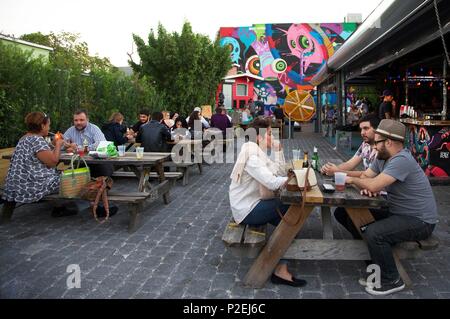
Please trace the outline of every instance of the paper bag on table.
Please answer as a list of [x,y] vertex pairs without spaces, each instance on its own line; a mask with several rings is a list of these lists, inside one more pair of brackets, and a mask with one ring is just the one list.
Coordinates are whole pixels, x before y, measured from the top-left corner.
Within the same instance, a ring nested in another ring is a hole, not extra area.
[[[303,191],[305,188],[305,183],[306,183],[306,190],[310,190],[313,187],[318,185],[316,177],[315,172],[313,169],[303,168],[299,169],[294,169],[295,178],[292,178],[289,182],[287,186],[287,190],[292,191]],[[307,184],[306,181],[306,175],[308,171],[308,177]]]

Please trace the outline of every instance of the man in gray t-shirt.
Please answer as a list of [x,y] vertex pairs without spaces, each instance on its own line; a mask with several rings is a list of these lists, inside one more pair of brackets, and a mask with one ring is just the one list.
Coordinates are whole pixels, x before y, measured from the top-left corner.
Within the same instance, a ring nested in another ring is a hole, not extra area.
[[399,153],[392,157],[387,162],[378,159],[373,162],[370,168],[377,176],[381,173],[388,175],[396,180],[393,184],[386,186],[387,198],[389,205],[389,211],[393,214],[412,216],[430,224],[436,224],[438,219],[437,208],[436,203],[432,189],[428,179],[409,151],[403,148]]
[[[422,170],[409,152],[404,149],[404,138],[407,130],[402,123],[389,119],[383,119],[375,131],[374,147],[377,151],[377,158],[363,174],[363,178],[353,177],[347,177],[346,182],[355,185],[361,189],[364,194],[375,197],[381,190],[386,190],[389,211],[370,210],[376,221],[361,228],[362,236],[367,243],[370,255],[373,263],[380,266],[381,272],[381,286],[377,287],[365,284],[367,292],[373,295],[385,295],[402,290],[405,286],[398,272],[393,255],[392,248],[395,244],[407,241],[414,241],[426,239],[430,236],[438,220],[437,207],[429,181]],[[340,221],[356,238],[357,232],[356,227],[351,223],[344,223]]]

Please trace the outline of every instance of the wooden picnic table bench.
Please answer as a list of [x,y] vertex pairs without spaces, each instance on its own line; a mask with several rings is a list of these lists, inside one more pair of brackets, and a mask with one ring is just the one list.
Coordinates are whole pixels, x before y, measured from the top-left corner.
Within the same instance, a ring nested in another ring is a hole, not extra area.
[[[169,203],[170,182],[166,179],[162,163],[170,157],[170,153],[144,153],[143,159],[137,159],[135,153],[127,153],[125,156],[119,157],[100,159],[89,156],[83,156],[87,164],[110,164],[117,166],[128,167],[135,176],[140,180],[136,191],[128,192],[124,192],[118,191],[113,188],[108,194],[108,198],[112,202],[126,203],[130,205],[130,219],[128,231],[133,233],[138,227],[141,219],[142,211],[146,205],[152,203],[162,196],[165,204]],[[52,194],[43,198],[44,201],[67,200],[66,198],[62,198],[57,194]],[[152,169],[157,174],[159,183],[155,185],[150,184],[149,179]],[[60,161],[64,163],[71,163],[72,155],[64,153],[60,155]],[[10,160],[10,155],[2,157]],[[80,200],[76,198],[72,200]]]
[[[344,192],[322,193],[318,185],[306,193],[306,198],[302,198],[302,193],[283,190],[280,195],[282,201],[291,205],[284,218],[276,228],[248,272],[244,280],[245,285],[256,288],[261,288],[267,280],[281,258],[287,259],[318,260],[370,260],[370,255],[364,240],[354,240],[334,239],[332,223],[331,207],[345,207],[352,221],[357,229],[374,221],[369,209],[387,207],[387,200],[383,197],[371,198],[361,195],[358,189],[348,186]],[[402,265],[399,259],[418,257],[423,250],[438,248],[439,242],[434,235],[426,240],[415,242],[405,242],[394,247],[394,258],[399,272],[406,285],[410,286],[412,282]],[[323,239],[295,239],[316,205],[321,208]],[[325,182],[330,183],[331,179],[316,172],[319,186]],[[301,209],[301,203],[305,199],[305,208]]]
[[222,239],[226,246],[230,248],[234,256],[239,257],[255,258],[259,253],[264,246],[266,242],[266,231],[267,225],[262,225],[258,227],[254,227],[247,225],[237,224],[232,217],[225,229],[223,234]]
[[[175,181],[183,177],[183,173],[181,172],[165,172],[164,174],[166,179],[172,182],[172,185],[174,185]],[[135,173],[130,171],[122,171],[118,170],[120,171],[114,171],[112,177],[127,178],[135,178],[137,177]],[[159,179],[158,173],[154,172],[150,172],[149,178],[152,179]]]
[[[128,204],[129,208],[129,215],[128,232],[131,233],[135,232],[139,227],[142,217],[142,212],[145,207],[158,199],[166,192],[170,190],[169,181],[166,180],[155,188],[148,192],[126,192],[111,190],[108,194],[108,201],[111,202],[123,204]],[[66,198],[62,197],[58,194],[49,194],[41,199],[40,202],[74,201],[83,199],[77,198]],[[0,189],[0,198],[4,190]]]

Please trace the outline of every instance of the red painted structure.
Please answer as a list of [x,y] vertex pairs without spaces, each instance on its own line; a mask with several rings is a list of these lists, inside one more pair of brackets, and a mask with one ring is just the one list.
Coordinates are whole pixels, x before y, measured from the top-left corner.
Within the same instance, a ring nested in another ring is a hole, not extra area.
[[[231,107],[241,109],[247,104],[250,99],[254,99],[254,86],[255,80],[259,80],[263,79],[250,73],[233,74],[232,68],[229,73],[219,85],[216,94],[216,106],[219,99],[219,93],[224,91],[224,85],[231,85]],[[238,95],[238,86],[246,86],[246,95]],[[225,106],[227,106],[227,101],[225,101]],[[230,98],[226,96],[225,99]]]

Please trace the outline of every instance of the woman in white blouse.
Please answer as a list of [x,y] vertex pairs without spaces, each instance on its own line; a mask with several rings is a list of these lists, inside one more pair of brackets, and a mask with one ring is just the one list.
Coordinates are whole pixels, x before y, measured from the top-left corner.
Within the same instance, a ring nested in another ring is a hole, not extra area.
[[[285,162],[281,144],[277,141],[273,139],[271,132],[271,122],[269,118],[261,117],[257,117],[250,126],[256,130],[256,143],[251,141],[245,143],[242,147],[231,175],[232,180],[229,191],[230,204],[234,220],[237,224],[260,225],[269,223],[276,226],[282,220],[277,211],[284,215],[290,206],[282,203],[279,198],[274,196],[273,192],[286,186],[289,178],[285,176]],[[290,285],[290,286],[299,287],[306,285],[306,281],[295,278],[288,270],[286,260],[281,260],[271,277],[272,283]],[[264,151],[268,149],[272,149],[272,160]]]

